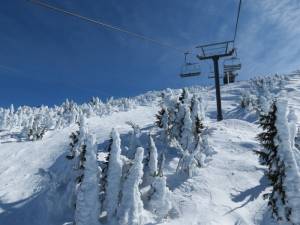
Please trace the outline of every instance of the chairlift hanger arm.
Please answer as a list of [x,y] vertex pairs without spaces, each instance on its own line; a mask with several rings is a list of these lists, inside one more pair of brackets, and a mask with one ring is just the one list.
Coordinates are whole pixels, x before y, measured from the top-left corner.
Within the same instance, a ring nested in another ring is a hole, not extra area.
[[208,47],[216,45],[220,45],[229,43],[233,43],[233,40],[229,41],[217,42],[214,43],[203,45],[196,46],[196,48],[201,48]]
[[232,49],[230,52],[222,54],[207,56],[204,55],[204,56],[197,55],[197,58],[200,60],[204,60],[217,58],[221,58],[230,56],[234,53],[235,49]]

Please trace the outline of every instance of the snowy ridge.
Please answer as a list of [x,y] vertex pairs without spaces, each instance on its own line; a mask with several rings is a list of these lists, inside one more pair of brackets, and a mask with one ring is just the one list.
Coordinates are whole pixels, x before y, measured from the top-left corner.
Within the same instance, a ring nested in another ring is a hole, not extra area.
[[[155,115],[160,110],[161,92],[154,92],[138,98],[124,108],[124,100],[115,100],[114,107],[101,115],[98,102],[91,111],[85,110],[88,104],[73,109],[79,109],[75,119],[70,119],[57,129],[53,126],[46,132],[41,140],[29,141],[21,138],[17,135],[24,126],[18,122],[13,122],[0,133],[0,156],[3,160],[0,164],[0,224],[19,225],[63,224],[74,220],[73,195],[74,172],[72,163],[65,158],[69,154],[70,133],[79,129],[75,123],[83,114],[86,118],[87,142],[86,162],[95,163],[95,149],[98,149],[98,160],[102,160],[110,138],[112,129],[116,129],[120,135],[121,143],[115,143],[116,152],[125,156],[129,151],[132,127],[127,124],[128,120],[138,125],[141,130],[139,137],[142,147],[137,151],[127,176],[132,178],[122,181],[121,188],[135,189],[124,199],[141,198],[147,191],[141,192],[136,188],[146,174],[141,169],[146,166],[141,160],[147,156],[149,147],[148,142],[150,132],[158,149],[149,166],[155,171],[159,169],[159,155],[165,152],[165,162],[163,168],[164,178],[157,179],[153,186],[160,191],[165,184],[169,191],[158,192],[151,203],[144,200],[131,207],[120,205],[110,206],[118,211],[97,223],[106,224],[117,215],[122,219],[119,224],[138,225],[148,224],[189,225],[268,225],[279,224],[272,216],[263,195],[270,192],[270,184],[265,175],[266,167],[260,164],[255,151],[262,149],[256,137],[261,130],[257,124],[258,112],[265,111],[267,107],[257,108],[265,100],[258,97],[266,90],[271,93],[263,96],[287,96],[289,106],[293,106],[295,117],[300,118],[300,75],[292,75],[287,77],[266,78],[267,83],[277,81],[281,84],[274,89],[266,87],[259,89],[253,88],[253,83],[244,81],[222,87],[222,93],[224,118],[223,122],[215,122],[215,105],[214,90],[194,87],[188,89],[191,94],[196,94],[206,100],[204,109],[196,105],[197,111],[206,111],[207,141],[214,154],[198,169],[189,177],[176,173],[181,152],[173,146],[167,146],[160,130],[154,125]],[[17,111],[5,109],[0,110],[3,114],[19,115],[21,111],[29,111],[28,116],[53,113],[63,112],[63,106],[55,108],[42,107],[38,109],[21,108]],[[91,213],[97,217],[97,210],[104,205],[95,206],[94,199],[85,195],[83,183],[83,191],[79,196],[88,210],[84,215]],[[161,196],[168,196],[172,200],[161,208],[157,208]],[[193,145],[187,130],[182,140],[182,146]],[[97,180],[96,173],[103,173],[87,166],[86,171]],[[295,162],[296,173],[299,177],[299,153],[292,158]],[[141,218],[130,224],[126,219],[133,215]],[[167,208],[168,215],[160,217],[157,210],[162,211]],[[180,90],[168,90],[164,93],[179,94]],[[291,204],[298,208],[300,201],[294,199]],[[66,117],[54,116],[56,125],[58,120]],[[125,163],[123,156],[115,162]],[[92,221],[77,224],[94,225]],[[111,192],[117,186],[112,184]],[[291,154],[298,149],[291,149]],[[190,114],[185,120],[189,122]],[[241,102],[246,103],[243,109]],[[295,127],[288,132],[296,131]],[[291,224],[287,221],[280,224]],[[98,187],[91,188],[96,191]],[[105,208],[107,203],[103,201]]]

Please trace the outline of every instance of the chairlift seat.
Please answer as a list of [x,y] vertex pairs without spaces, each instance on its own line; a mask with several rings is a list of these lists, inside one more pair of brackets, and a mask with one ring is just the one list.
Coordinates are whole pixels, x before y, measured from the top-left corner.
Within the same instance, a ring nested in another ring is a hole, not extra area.
[[241,64],[236,64],[228,65],[224,64],[224,72],[233,72],[241,69]]
[[201,75],[201,72],[200,65],[201,64],[197,63],[186,62],[186,61],[185,59],[185,64],[182,67],[180,74],[181,77],[188,77],[197,76]]

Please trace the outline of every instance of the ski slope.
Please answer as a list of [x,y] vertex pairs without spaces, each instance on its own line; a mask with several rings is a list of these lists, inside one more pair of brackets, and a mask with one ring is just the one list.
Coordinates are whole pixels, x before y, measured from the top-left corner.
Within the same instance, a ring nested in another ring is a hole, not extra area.
[[[261,196],[269,190],[268,182],[264,175],[265,168],[258,163],[258,157],[253,151],[260,149],[256,139],[259,129],[255,123],[256,117],[239,109],[241,91],[249,87],[247,82],[245,81],[222,87],[222,99],[224,120],[220,122],[215,122],[215,93],[213,88],[209,88],[207,95],[208,106],[207,110],[209,133],[209,143],[216,153],[206,167],[202,168],[194,178],[186,179],[175,174],[178,159],[169,151],[165,167],[169,187],[173,194],[173,203],[174,209],[169,217],[158,224],[178,225],[267,225],[278,224],[271,219],[267,209],[266,201]],[[68,207],[68,196],[64,195],[67,184],[71,179],[63,173],[69,165],[65,158],[68,150],[70,132],[76,129],[76,124],[60,130],[49,131],[42,140],[31,142],[19,142],[5,133],[0,133],[0,225],[59,225],[73,220]],[[159,109],[158,98],[153,104],[138,107],[126,112],[117,112],[104,117],[93,117],[87,120],[89,131],[95,135],[100,150],[108,140],[112,128],[116,128],[120,133],[125,135],[131,128],[125,122],[132,121],[142,127],[142,132],[146,133],[154,129],[155,115]],[[289,104],[295,108],[296,114],[300,119],[300,76],[294,76],[290,77],[284,89],[289,97]],[[55,183],[57,176],[61,182],[60,184]],[[60,192],[54,193],[54,189]]]

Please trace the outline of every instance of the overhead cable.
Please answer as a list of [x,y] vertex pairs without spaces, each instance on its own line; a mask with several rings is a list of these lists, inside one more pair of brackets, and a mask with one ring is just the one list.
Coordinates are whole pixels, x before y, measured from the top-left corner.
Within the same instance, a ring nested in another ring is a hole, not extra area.
[[152,43],[160,46],[163,47],[175,50],[176,51],[183,52],[186,51],[182,49],[175,46],[173,46],[167,43],[162,42],[156,39],[148,37],[144,35],[129,31],[125,29],[107,23],[84,16],[81,15],[77,13],[71,12],[66,10],[49,4],[38,0],[28,0],[31,2],[38,5],[43,7],[49,9],[62,13],[66,15],[75,17],[88,22],[93,23],[106,28],[112,30],[126,34]]

